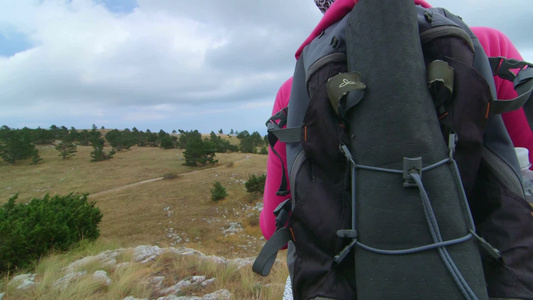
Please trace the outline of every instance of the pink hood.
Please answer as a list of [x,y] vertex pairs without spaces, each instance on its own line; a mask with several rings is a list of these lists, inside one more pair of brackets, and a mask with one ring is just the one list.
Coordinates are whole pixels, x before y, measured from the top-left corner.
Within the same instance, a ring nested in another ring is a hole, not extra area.
[[[295,55],[297,60],[299,58],[304,47],[308,44],[317,36],[324,30],[334,23],[338,21],[343,18],[346,14],[350,12],[358,0],[336,0],[332,5],[326,12],[318,24],[308,37],[298,49]],[[414,0],[414,4],[427,8],[431,7],[426,1],[422,0]]]

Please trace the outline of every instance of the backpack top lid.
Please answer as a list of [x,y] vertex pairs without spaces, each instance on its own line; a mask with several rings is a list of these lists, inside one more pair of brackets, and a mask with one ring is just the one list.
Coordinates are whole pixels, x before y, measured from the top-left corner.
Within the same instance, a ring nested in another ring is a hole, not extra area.
[[529,151],[527,148],[521,147],[515,147],[515,151],[519,162],[520,168],[521,169],[529,169],[531,166],[531,164],[529,160]]
[[[313,39],[321,34],[321,32],[333,24],[342,19],[345,15],[349,13],[359,0],[335,0],[327,10],[322,18],[315,28],[298,49],[295,54],[297,60],[300,56],[304,47],[310,43]],[[419,5],[425,8],[431,8],[432,6],[424,0],[414,0],[414,5]]]

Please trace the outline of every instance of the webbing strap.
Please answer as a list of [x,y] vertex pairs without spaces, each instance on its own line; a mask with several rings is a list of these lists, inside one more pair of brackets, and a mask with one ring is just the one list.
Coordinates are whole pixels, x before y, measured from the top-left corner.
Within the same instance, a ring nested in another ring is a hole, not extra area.
[[295,142],[300,142],[301,140],[301,129],[302,128],[299,127],[295,128],[291,128],[275,129],[269,130],[269,133],[271,133],[275,135],[280,142],[288,143]]
[[[533,124],[533,109],[527,109],[526,104],[531,97],[533,90],[533,65],[527,62],[513,59],[508,59],[501,57],[490,57],[489,62],[494,76],[498,76],[503,79],[513,82],[514,87],[518,94],[516,98],[505,100],[495,99],[491,105],[491,113],[498,114],[509,112],[524,107],[526,110],[526,115],[530,124]],[[514,69],[519,69],[519,70],[516,76],[511,70]]]
[[514,87],[518,94],[518,97],[508,100],[501,100],[497,99],[493,101],[491,108],[491,113],[503,113],[515,110],[525,106],[525,105],[531,97],[533,89],[533,68],[528,68],[520,71],[517,75],[513,80]]
[[275,195],[282,196],[289,194],[287,180],[285,174],[285,165],[283,160],[280,154],[276,151],[274,147],[277,141],[277,139],[274,134],[273,135],[270,131],[268,134],[268,138],[270,146],[272,153],[277,156],[280,161],[282,168],[281,173],[282,171],[281,178],[280,186]]
[[263,276],[267,276],[270,272],[273,265],[276,259],[278,251],[282,248],[291,240],[291,236],[290,231],[288,227],[283,227],[275,232],[267,241],[260,252],[253,264],[252,269],[255,273]]
[[519,109],[525,105],[529,98],[529,94],[526,98],[526,95],[522,95],[510,100],[503,100],[497,99],[493,100],[492,104],[491,105],[490,112],[494,114],[500,114],[505,113]]
[[255,261],[254,260],[253,271],[256,273],[264,276],[268,275],[277,256],[277,252],[286,245],[291,238],[290,231],[285,225],[289,217],[292,210],[292,203],[290,198],[289,198],[279,204],[274,211],[274,215],[276,215],[276,231],[265,244]]

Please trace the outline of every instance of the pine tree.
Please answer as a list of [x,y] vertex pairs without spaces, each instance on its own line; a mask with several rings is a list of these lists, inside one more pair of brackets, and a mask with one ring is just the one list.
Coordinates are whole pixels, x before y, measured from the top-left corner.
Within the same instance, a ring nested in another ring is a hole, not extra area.
[[20,130],[12,129],[5,125],[0,128],[0,155],[7,163],[14,164],[18,160],[29,158],[32,158],[32,163],[38,163],[41,159],[35,146],[32,141],[31,131],[25,130]]
[[111,159],[115,153],[114,149],[107,153],[104,152],[104,140],[101,138],[94,138],[90,141],[94,149],[91,153],[91,157],[92,157],[91,161],[101,161]]
[[175,148],[175,139],[161,129],[159,133],[158,134],[158,139],[160,148],[167,149],[171,149]]
[[221,183],[217,181],[213,184],[213,188],[211,190],[211,199],[214,201],[218,201],[225,198],[228,195],[225,188],[223,187]]
[[77,146],[75,143],[67,141],[62,141],[54,148],[60,152],[59,156],[62,156],[62,159],[66,159],[71,157],[74,156],[77,151]]
[[264,141],[260,134],[256,131],[251,134],[246,130],[243,131],[237,135],[237,138],[240,139],[240,146],[239,148],[242,152],[247,153],[257,153],[257,147],[263,145]]
[[201,135],[190,135],[187,139],[185,146],[185,150],[183,154],[185,158],[185,165],[192,166],[196,166],[198,163],[202,165],[206,165],[208,163],[214,164],[218,162],[218,160],[214,160],[215,155],[214,146],[211,142],[202,140]]

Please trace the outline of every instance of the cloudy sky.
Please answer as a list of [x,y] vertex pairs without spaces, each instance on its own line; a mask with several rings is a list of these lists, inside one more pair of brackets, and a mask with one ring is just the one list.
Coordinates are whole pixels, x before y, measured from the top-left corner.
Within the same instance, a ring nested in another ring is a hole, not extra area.
[[[311,0],[192,0],[0,0],[0,124],[15,128],[48,128],[52,125],[74,127],[78,129],[91,128],[93,123],[99,127],[123,129],[135,127],[141,130],[164,131],[197,129],[202,132],[239,130],[258,131],[265,135],[264,123],[271,112],[272,103],[278,88],[292,73],[295,61],[294,53],[322,16]],[[533,27],[533,1],[527,0],[429,0],[433,6],[444,6],[462,17],[470,25],[495,27],[509,36],[526,59],[533,61],[533,39],[530,32]]]

